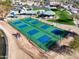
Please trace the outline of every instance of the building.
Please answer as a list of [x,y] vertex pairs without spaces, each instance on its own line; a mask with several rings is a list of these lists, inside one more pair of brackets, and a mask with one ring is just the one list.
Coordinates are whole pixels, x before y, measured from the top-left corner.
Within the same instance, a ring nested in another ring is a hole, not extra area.
[[39,17],[46,18],[54,18],[55,14],[55,12],[51,11],[44,11],[39,13]]
[[26,0],[11,0],[14,5],[16,2],[20,2],[25,3],[28,1]]
[[65,3],[72,3],[74,1],[72,0],[50,0],[50,2],[54,2]]

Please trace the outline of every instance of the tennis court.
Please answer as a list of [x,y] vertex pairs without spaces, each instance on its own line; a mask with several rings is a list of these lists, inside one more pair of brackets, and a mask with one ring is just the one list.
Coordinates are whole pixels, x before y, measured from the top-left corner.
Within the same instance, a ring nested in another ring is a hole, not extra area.
[[22,20],[15,20],[8,23],[19,31],[27,38],[37,45],[37,47],[39,47],[44,50],[47,51],[48,51],[50,47],[52,47],[59,39],[60,41],[60,37],[56,35],[53,33],[52,34],[52,30],[58,29],[55,27],[53,27],[44,23],[41,22],[35,19],[30,18],[26,18]]
[[[60,40],[60,37],[64,37],[67,33],[67,31],[61,29],[53,26],[51,26],[42,22],[41,22],[36,19],[30,18],[26,18],[21,21],[24,21],[26,23],[27,23],[41,30],[42,31],[43,31],[51,35],[56,37],[58,39],[59,38]],[[58,34],[57,35],[57,33],[58,33]]]

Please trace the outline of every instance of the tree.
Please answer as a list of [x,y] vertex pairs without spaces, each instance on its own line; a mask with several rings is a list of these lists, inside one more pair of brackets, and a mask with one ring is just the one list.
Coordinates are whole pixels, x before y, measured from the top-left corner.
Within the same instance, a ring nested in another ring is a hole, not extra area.
[[3,5],[11,5],[11,1],[9,0],[5,0],[7,1],[0,1],[0,4]]
[[73,49],[79,49],[79,35],[75,36],[74,37],[74,42],[73,40],[70,44],[70,47]]

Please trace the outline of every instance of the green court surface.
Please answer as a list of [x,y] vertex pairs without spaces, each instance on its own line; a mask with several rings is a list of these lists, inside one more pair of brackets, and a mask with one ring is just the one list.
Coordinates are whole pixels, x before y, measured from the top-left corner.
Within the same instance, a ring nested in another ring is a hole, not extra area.
[[[60,40],[60,37],[64,37],[67,32],[66,31],[56,27],[52,26],[49,25],[39,21],[36,19],[30,18],[26,18],[22,20],[22,21],[31,25],[41,30],[42,31],[47,33],[51,35],[56,37],[58,40],[58,36]],[[58,30],[62,32],[62,34],[59,33],[59,35],[55,35],[54,33],[57,29],[58,32]],[[53,32],[53,33],[52,34],[52,32]]]
[[[8,23],[19,31],[25,36],[39,47],[44,50],[46,51],[50,50],[48,49],[53,46],[57,41],[61,39],[60,37],[64,38],[63,37],[64,34],[65,36],[65,34],[64,30],[62,30],[53,26],[51,26],[47,24],[41,22],[35,19],[31,18],[26,18],[22,20],[15,20]],[[61,35],[60,36],[60,34],[61,34]]]

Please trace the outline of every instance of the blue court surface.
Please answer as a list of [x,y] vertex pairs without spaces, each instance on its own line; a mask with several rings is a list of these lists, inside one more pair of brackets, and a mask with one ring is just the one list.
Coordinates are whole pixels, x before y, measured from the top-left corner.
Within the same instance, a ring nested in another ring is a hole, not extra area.
[[60,36],[63,38],[63,35],[65,35],[65,30],[60,29],[56,27],[52,26],[49,25],[39,21],[37,19],[29,18],[25,18],[22,20],[16,20],[9,22],[10,25],[19,31],[27,38],[29,39],[27,40],[30,40],[34,43],[39,47],[44,50],[47,51],[49,50],[49,47],[52,47],[55,43],[56,45],[56,41],[57,42],[61,39]]

